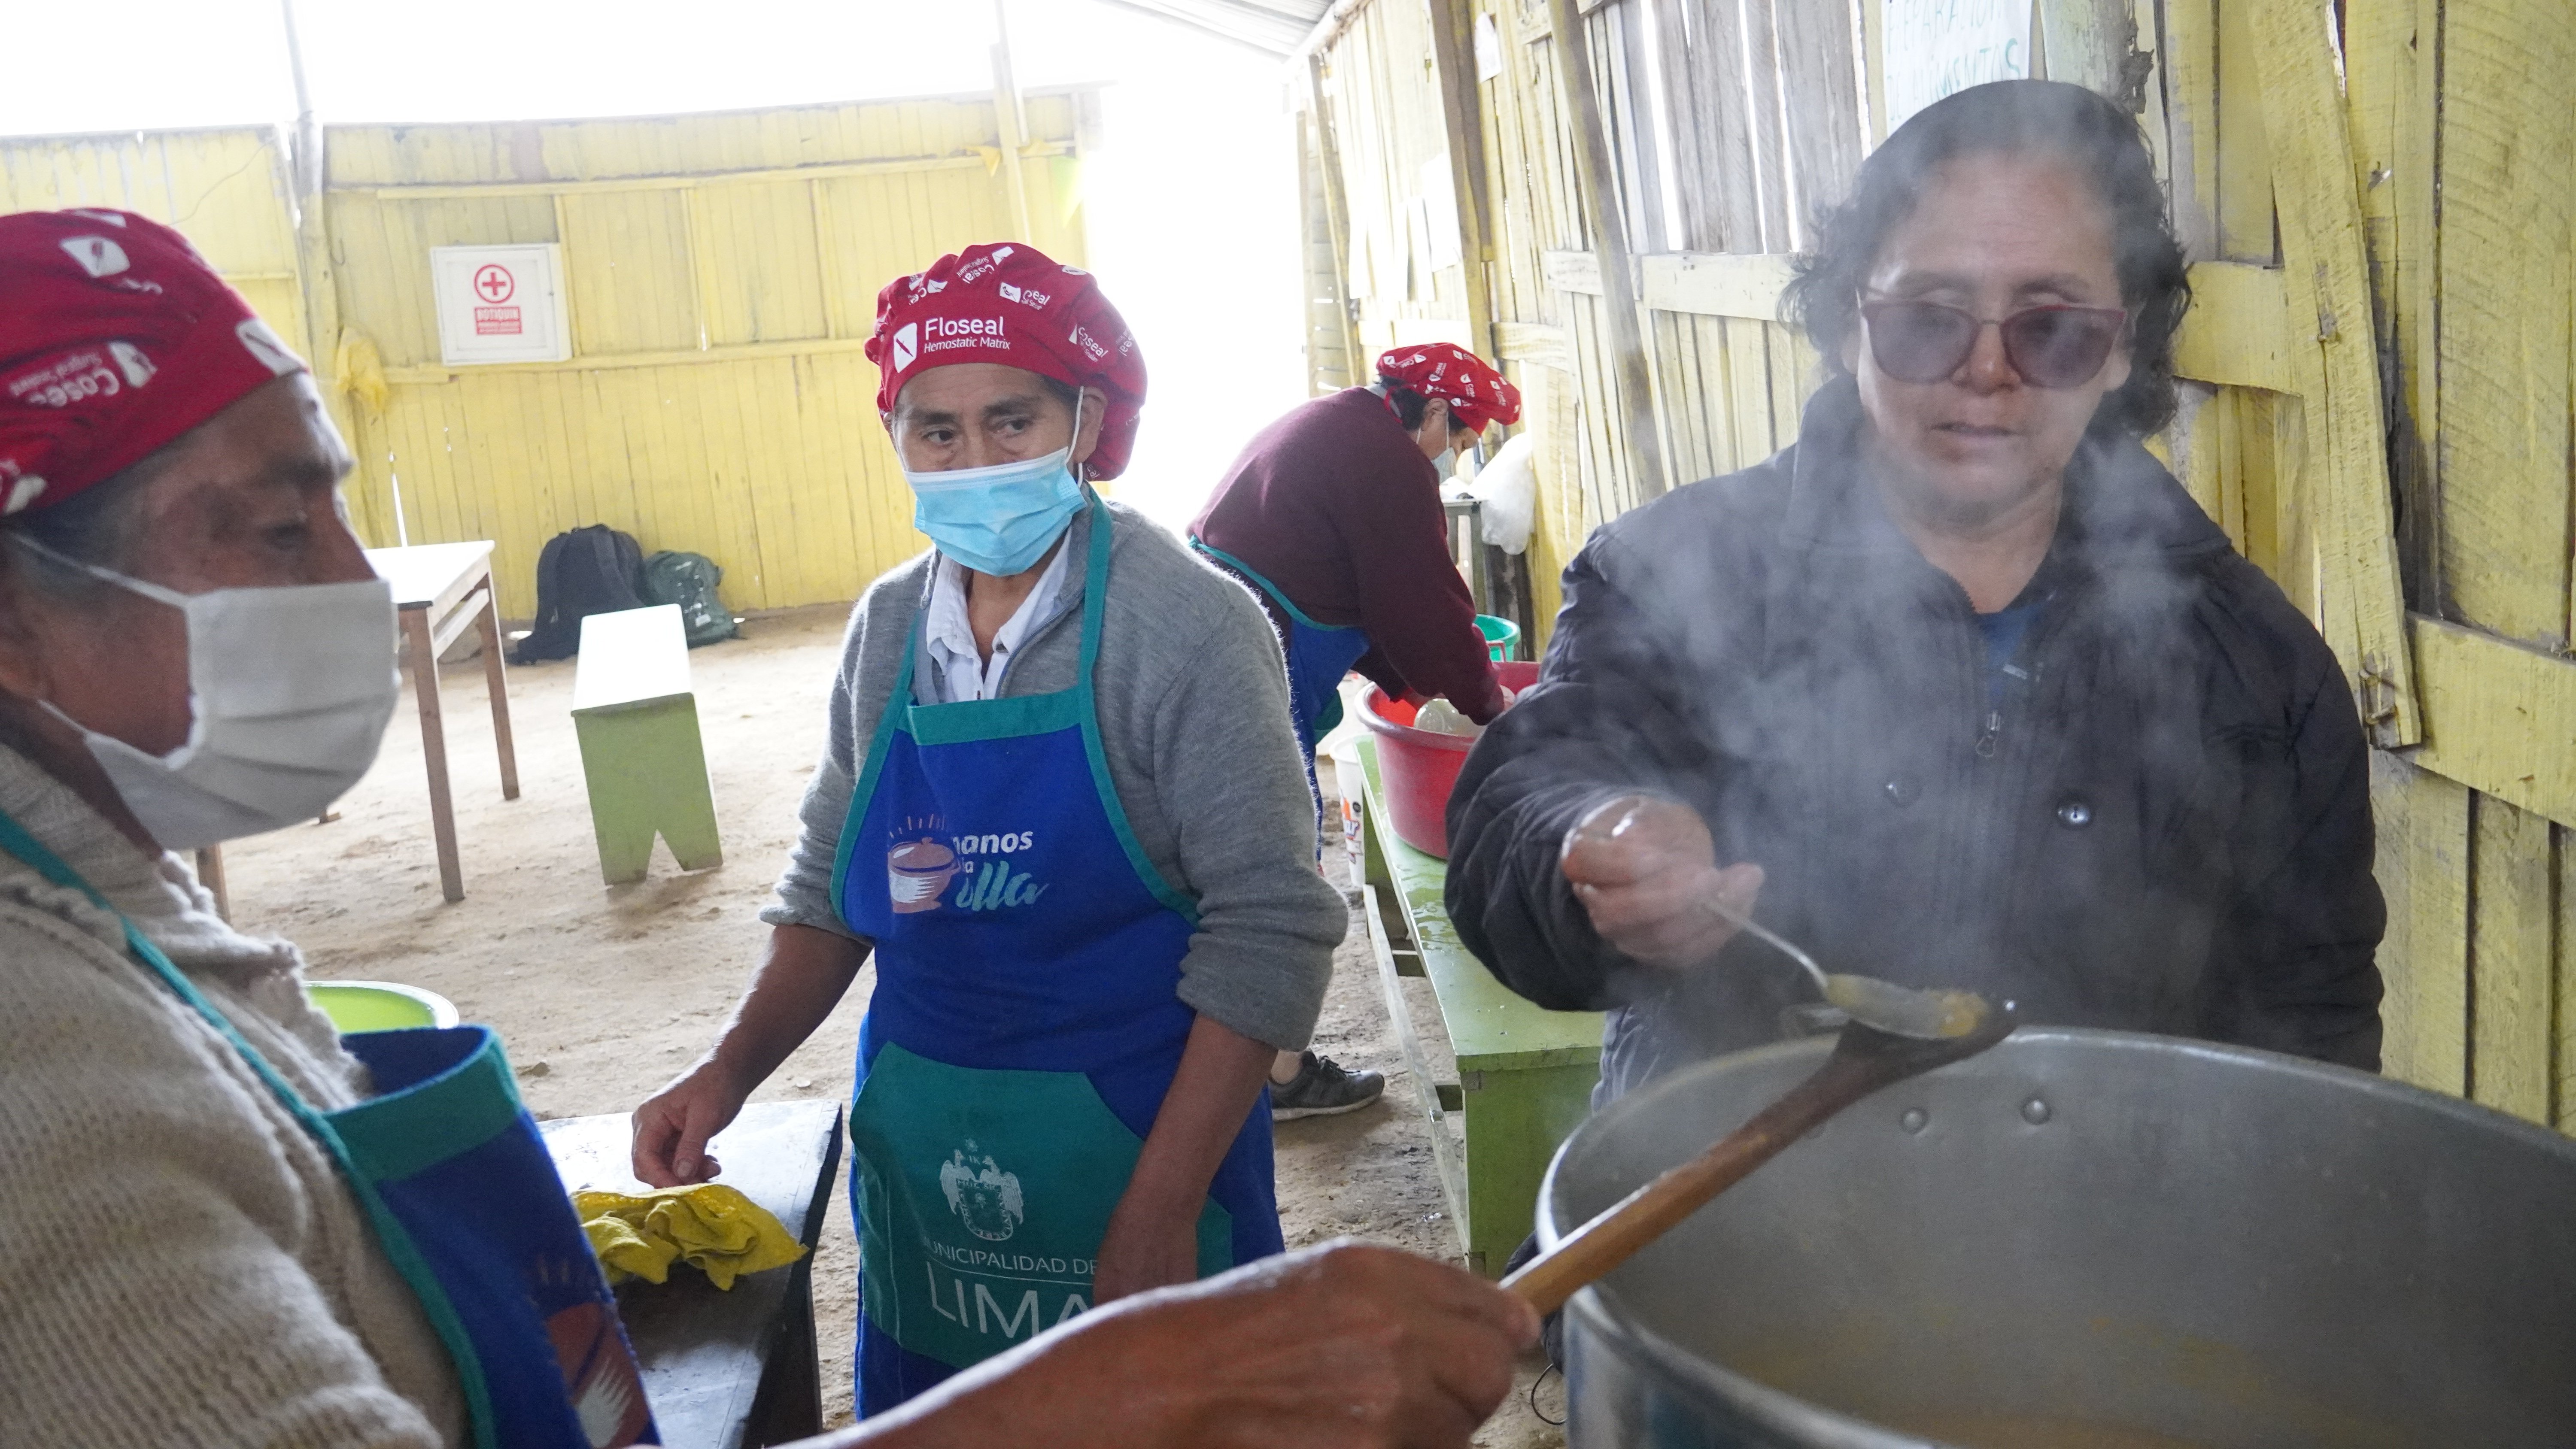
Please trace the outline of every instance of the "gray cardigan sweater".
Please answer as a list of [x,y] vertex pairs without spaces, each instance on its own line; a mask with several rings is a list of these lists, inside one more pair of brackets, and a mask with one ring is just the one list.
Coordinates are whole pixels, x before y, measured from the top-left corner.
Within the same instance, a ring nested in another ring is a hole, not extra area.
[[[1280,647],[1261,608],[1246,590],[1138,513],[1113,502],[1110,573],[1095,689],[1109,774],[1142,850],[1174,888],[1196,901],[1201,919],[1181,966],[1180,998],[1193,1009],[1244,1035],[1283,1049],[1301,1048],[1310,1037],[1347,919],[1345,905],[1315,869],[1316,815],[1290,722]],[[936,553],[925,553],[875,581],[853,612],[831,698],[827,746],[800,807],[802,831],[764,920],[854,935],[832,907],[833,870],[854,787],[932,585]],[[1003,697],[1057,692],[1076,683],[1090,515],[1078,515],[1065,542],[1072,564],[1002,679]],[[925,653],[906,685],[919,703],[938,699]]]

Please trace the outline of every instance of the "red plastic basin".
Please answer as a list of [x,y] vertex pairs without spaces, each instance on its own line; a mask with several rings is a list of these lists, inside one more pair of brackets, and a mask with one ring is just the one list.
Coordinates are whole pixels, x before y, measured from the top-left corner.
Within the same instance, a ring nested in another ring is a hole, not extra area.
[[[1364,693],[1359,710],[1361,720],[1376,736],[1381,783],[1394,835],[1407,844],[1444,860],[1448,854],[1444,811],[1473,739],[1414,728],[1415,705],[1389,698],[1374,685]],[[1516,692],[1535,684],[1541,667],[1533,662],[1507,661],[1494,666],[1501,685]]]

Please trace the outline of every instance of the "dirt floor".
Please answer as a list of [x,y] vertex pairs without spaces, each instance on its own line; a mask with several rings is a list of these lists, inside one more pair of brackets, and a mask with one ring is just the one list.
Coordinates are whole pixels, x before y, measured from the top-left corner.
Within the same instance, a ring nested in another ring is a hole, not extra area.
[[[569,707],[572,662],[512,668],[508,684],[523,796],[503,802],[480,663],[447,667],[441,687],[467,897],[450,906],[439,895],[417,716],[408,692],[375,769],[337,806],[338,820],[236,843],[224,852],[237,923],[298,942],[317,977],[397,980],[435,990],[503,1033],[530,1107],[542,1118],[627,1111],[703,1051],[745,981],[765,929],[755,919],[791,840],[797,800],[818,755],[844,611],[830,606],[749,621],[745,639],[697,650],[691,662],[727,863],[682,874],[659,845],[647,881],[614,888],[601,884]],[[1456,1246],[1432,1168],[1427,1125],[1415,1112],[1356,906],[1315,1045],[1348,1065],[1381,1069],[1391,1078],[1384,1102],[1349,1116],[1281,1124],[1277,1147],[1280,1202],[1291,1247],[1346,1234],[1447,1256]],[[814,1273],[828,1424],[849,1421],[855,1251],[845,1198],[836,1193]],[[849,1001],[754,1098],[848,1097],[861,1000]],[[1530,1407],[1534,1364],[1525,1364],[1515,1394],[1476,1440],[1489,1449],[1540,1449],[1563,1441]],[[1562,1417],[1562,1381],[1549,1374],[1535,1392],[1547,1419]],[[1416,1023],[1437,1024],[1437,1011],[1416,1008]]]

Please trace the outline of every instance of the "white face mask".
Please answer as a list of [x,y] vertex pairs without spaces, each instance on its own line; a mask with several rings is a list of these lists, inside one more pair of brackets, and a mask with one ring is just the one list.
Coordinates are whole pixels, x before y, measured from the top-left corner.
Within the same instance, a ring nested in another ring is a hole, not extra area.
[[83,725],[46,701],[45,707],[78,730],[128,808],[161,845],[174,850],[196,849],[316,818],[370,768],[400,695],[395,665],[395,611],[388,582],[378,579],[333,584],[221,589],[191,596],[67,557],[22,535],[12,535],[35,552],[185,613],[193,716],[188,740],[168,755],[156,756]]

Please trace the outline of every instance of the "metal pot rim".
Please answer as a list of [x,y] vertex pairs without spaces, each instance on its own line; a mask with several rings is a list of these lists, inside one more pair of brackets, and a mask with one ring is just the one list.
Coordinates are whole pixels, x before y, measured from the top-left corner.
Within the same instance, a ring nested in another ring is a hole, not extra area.
[[[1915,1438],[1758,1381],[1661,1337],[1629,1311],[1612,1283],[1585,1288],[1566,1307],[1588,1331],[1652,1364],[1668,1385],[1764,1428],[1821,1449],[1918,1449],[1939,1442]],[[2385,1102],[2450,1118],[2464,1128],[2504,1136],[2563,1157],[2576,1158],[2576,1140],[2481,1105],[2370,1073],[2255,1048],[2143,1033],[2075,1027],[2024,1027],[1980,1061],[1989,1065],[2015,1051],[2044,1044],[2152,1053],[2163,1058],[2201,1059],[2317,1080]],[[1722,1056],[1671,1072],[1594,1113],[1556,1150],[1540,1187],[1536,1228],[1542,1246],[1553,1247],[1560,1238],[1554,1215],[1558,1178],[1576,1144],[1619,1129],[1622,1120],[1664,1095],[1688,1092],[1696,1081],[1783,1059],[1821,1058],[1832,1048],[1830,1035],[1768,1045]],[[1976,1070],[1979,1062],[1943,1070]]]

